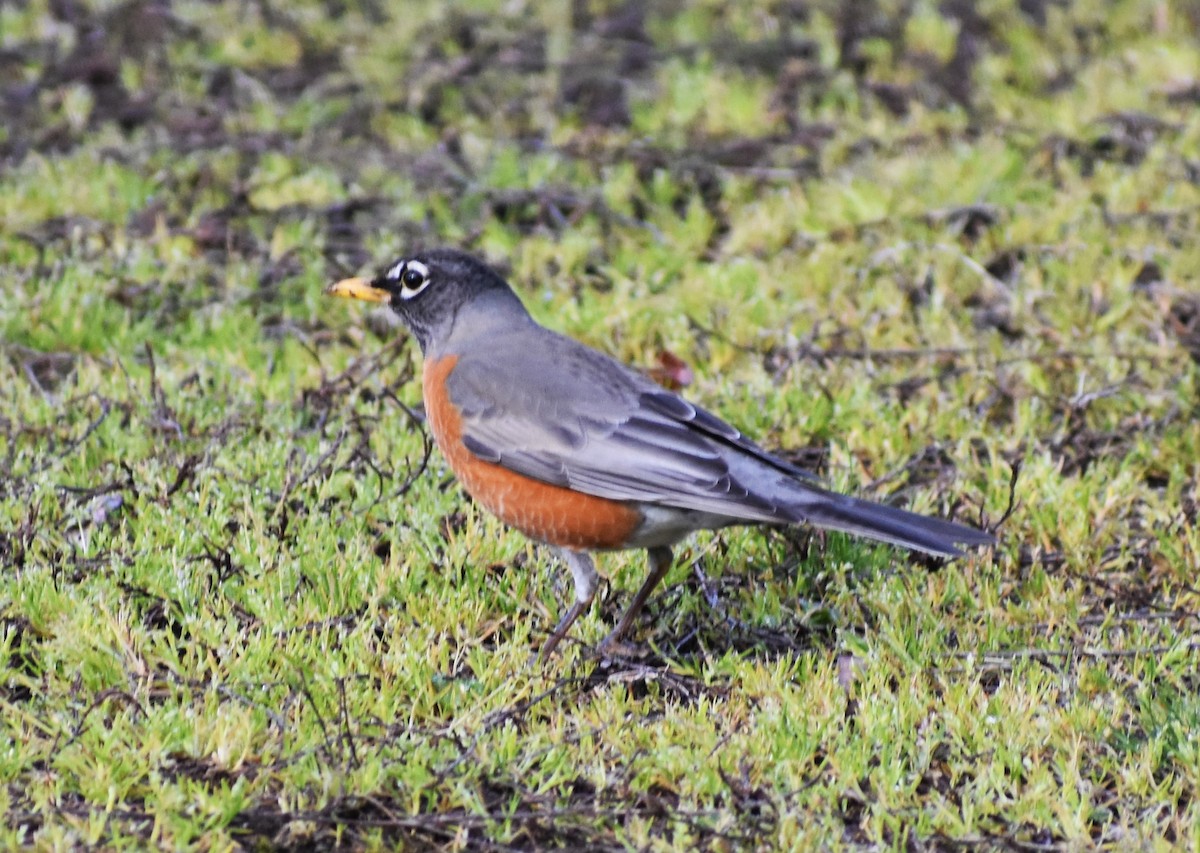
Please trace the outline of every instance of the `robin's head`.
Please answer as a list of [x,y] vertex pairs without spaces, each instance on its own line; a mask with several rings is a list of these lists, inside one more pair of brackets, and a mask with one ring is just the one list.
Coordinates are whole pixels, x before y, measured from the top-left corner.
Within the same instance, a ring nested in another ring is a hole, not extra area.
[[342,280],[327,288],[327,294],[376,302],[386,302],[415,337],[424,352],[448,336],[465,307],[490,307],[500,310],[500,305],[520,304],[505,280],[484,263],[467,253],[451,249],[435,249],[410,255],[389,265],[373,279],[353,278]]

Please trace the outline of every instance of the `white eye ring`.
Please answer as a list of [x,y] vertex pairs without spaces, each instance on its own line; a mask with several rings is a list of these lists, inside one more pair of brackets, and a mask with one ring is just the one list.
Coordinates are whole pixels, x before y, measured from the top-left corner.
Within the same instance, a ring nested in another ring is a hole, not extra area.
[[430,283],[429,271],[426,265],[418,261],[410,260],[404,266],[403,272],[399,273],[401,284],[400,297],[405,300],[411,299],[427,288]]

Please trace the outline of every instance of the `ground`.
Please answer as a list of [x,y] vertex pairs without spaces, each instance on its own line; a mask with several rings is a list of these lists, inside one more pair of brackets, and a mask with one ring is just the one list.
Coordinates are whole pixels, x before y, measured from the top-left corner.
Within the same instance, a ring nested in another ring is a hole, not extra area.
[[[1200,409],[1200,8],[1166,0],[611,2],[103,2],[35,0],[0,6],[0,295],[0,844],[43,847],[352,848],[445,846],[453,849],[842,847],[1036,849],[1200,845],[1199,591]],[[634,630],[626,653],[605,660],[593,651],[641,581],[644,554],[603,556],[608,583],[554,660],[532,659],[573,592],[556,560],[472,507],[430,444],[420,410],[419,352],[384,312],[321,296],[326,284],[435,244],[470,248],[503,270],[539,320],[656,375],[840,489],[988,527],[999,547],[948,563],[809,529],[734,529],[692,538]]]

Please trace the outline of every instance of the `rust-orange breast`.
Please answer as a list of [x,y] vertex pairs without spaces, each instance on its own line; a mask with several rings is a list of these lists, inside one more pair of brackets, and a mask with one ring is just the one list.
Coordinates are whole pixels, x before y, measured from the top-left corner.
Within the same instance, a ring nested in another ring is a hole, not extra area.
[[457,356],[448,356],[435,361],[426,360],[423,373],[423,388],[427,416],[436,443],[465,489],[474,499],[503,521],[535,539],[557,546],[578,550],[623,548],[643,518],[639,511],[625,503],[576,492],[567,488],[535,480],[474,456],[462,442],[463,427],[461,414],[451,402],[446,389],[446,380],[457,362]]

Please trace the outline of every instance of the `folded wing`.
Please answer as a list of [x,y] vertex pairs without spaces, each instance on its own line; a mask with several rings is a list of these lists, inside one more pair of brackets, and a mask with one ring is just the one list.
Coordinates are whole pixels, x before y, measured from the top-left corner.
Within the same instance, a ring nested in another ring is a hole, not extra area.
[[733,520],[768,522],[807,522],[941,555],[961,554],[957,544],[989,544],[994,537],[972,528],[832,493],[816,485],[810,474],[764,451],[727,423],[616,362],[569,339],[546,331],[545,360],[532,368],[516,390],[493,365],[514,363],[502,340],[493,342],[492,357],[459,361],[447,380],[451,399],[463,414],[465,447],[479,457],[533,478],[609,499],[659,504],[721,515]]

